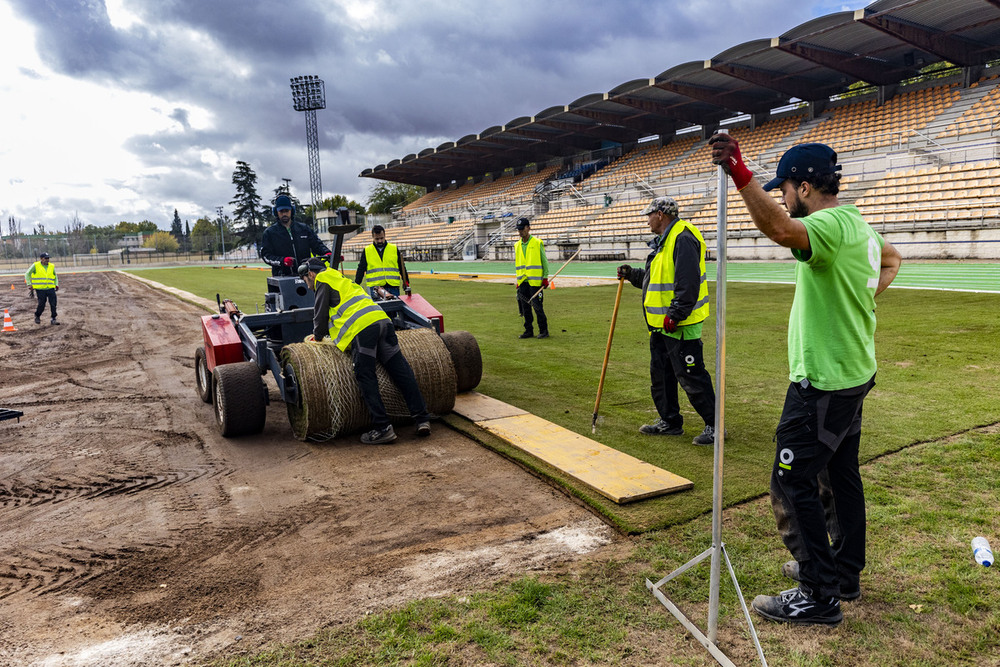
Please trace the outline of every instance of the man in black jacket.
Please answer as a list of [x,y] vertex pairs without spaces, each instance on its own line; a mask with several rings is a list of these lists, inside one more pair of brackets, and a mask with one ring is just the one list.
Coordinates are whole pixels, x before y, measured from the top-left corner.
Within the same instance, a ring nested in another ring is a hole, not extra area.
[[622,264],[616,274],[642,290],[644,313],[650,335],[651,395],[660,418],[654,424],[642,425],[640,432],[647,435],[683,435],[683,418],[680,413],[677,388],[678,384],[683,388],[695,410],[705,422],[705,428],[692,442],[697,445],[714,445],[715,395],[710,375],[704,365],[701,336],[702,325],[709,313],[705,260],[706,245],[698,229],[679,217],[678,206],[671,197],[659,197],[652,200],[643,212],[655,237],[649,244],[651,250],[642,269]]
[[329,262],[332,253],[311,228],[304,224],[294,221],[294,209],[290,196],[282,194],[276,198],[274,204],[274,213],[278,221],[263,232],[260,256],[264,262],[271,266],[273,276],[295,276],[299,265],[312,256],[323,256]]

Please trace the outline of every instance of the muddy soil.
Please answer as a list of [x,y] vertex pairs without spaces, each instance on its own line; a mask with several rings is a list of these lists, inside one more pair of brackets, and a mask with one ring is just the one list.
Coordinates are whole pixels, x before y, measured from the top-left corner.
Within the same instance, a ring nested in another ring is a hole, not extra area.
[[0,333],[0,407],[24,411],[21,421],[0,421],[0,665],[181,665],[306,636],[316,630],[418,598],[470,591],[530,571],[550,569],[610,547],[619,538],[589,512],[518,467],[437,422],[429,439],[417,439],[406,426],[392,445],[364,446],[350,435],[322,445],[295,441],[272,379],[266,429],[260,436],[229,440],[218,435],[211,409],[196,396],[193,354],[201,339],[199,316],[205,312],[119,273],[61,275],[59,297],[60,326],[33,325],[33,305],[20,283],[5,301],[18,332]]

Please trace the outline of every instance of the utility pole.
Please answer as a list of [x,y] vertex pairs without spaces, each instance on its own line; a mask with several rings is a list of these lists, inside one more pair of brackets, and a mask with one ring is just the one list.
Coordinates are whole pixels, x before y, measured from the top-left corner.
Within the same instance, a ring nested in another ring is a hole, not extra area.
[[325,85],[322,79],[316,76],[309,75],[290,78],[293,101],[294,110],[305,112],[306,126],[313,218],[315,227],[315,216],[318,205],[323,201],[322,192],[316,111],[326,107],[325,94]]
[[281,178],[281,180],[285,183],[282,187],[283,192],[286,194],[290,194],[290,183],[292,179],[286,178]]
[[219,220],[220,230],[220,236],[222,248],[222,257],[224,258],[225,254],[224,233],[223,215],[224,207],[218,205],[217,212]]

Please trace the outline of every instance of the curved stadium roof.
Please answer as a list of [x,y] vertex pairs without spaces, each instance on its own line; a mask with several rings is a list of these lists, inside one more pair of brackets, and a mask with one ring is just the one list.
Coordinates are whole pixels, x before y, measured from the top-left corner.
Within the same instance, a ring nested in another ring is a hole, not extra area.
[[608,92],[585,95],[568,104],[551,107],[531,116],[525,116],[361,172],[360,176],[430,187],[533,162],[539,163],[606,147],[607,142],[626,143],[654,135],[669,135],[691,126],[717,126],[721,121],[743,114],[762,114],[796,100],[822,101],[860,81],[879,86],[890,85],[917,75],[923,67],[942,61],[973,69],[1000,58],[1000,0],[878,0],[861,10],[826,15],[797,26],[777,38],[750,41],[732,47],[705,61],[694,61],[674,66],[652,79],[639,79],[621,84]]

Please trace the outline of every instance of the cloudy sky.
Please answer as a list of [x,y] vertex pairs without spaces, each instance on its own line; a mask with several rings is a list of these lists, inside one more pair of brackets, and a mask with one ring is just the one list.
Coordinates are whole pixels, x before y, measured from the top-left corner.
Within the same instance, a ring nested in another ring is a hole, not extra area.
[[304,115],[292,109],[289,77],[313,73],[326,81],[327,109],[317,112],[324,197],[341,193],[364,204],[374,181],[357,177],[361,170],[596,92],[605,92],[626,81],[656,75],[678,64],[709,58],[740,42],[777,35],[819,15],[867,6],[867,2],[824,0],[587,0],[552,2],[529,0],[25,0],[0,0],[0,223],[5,233],[9,215],[21,221],[24,232],[40,224],[48,231],[62,231],[76,214],[85,224],[106,225],[147,219],[168,230],[175,208],[190,224],[233,199],[232,174],[237,160],[247,161],[258,175],[258,190],[267,200],[285,177],[303,202],[311,199]]

